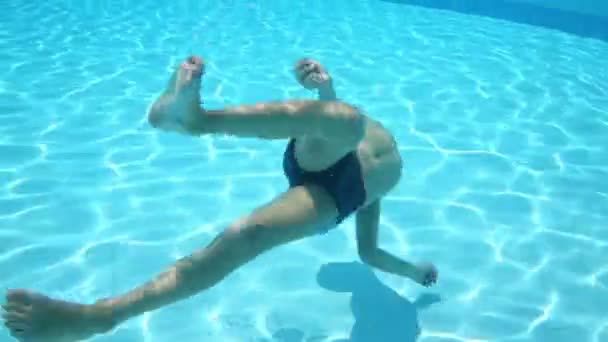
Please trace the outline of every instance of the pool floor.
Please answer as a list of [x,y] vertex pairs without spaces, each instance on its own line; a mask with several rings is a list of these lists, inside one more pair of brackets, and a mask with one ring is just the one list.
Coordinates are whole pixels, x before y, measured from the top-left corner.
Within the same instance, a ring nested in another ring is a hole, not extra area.
[[[281,173],[281,154],[286,142],[217,136],[188,138],[151,129],[143,118],[148,104],[165,85],[173,67],[191,53],[203,56],[208,62],[202,93],[206,107],[292,98],[313,98],[314,94],[300,88],[289,72],[296,59],[306,56],[320,60],[332,73],[338,97],[361,107],[395,133],[405,162],[404,178],[383,203],[380,246],[411,261],[431,260],[440,270],[439,284],[430,290],[358,263],[352,218],[333,232],[276,249],[243,267],[213,289],[187,301],[139,317],[92,341],[325,342],[569,341],[595,342],[608,341],[608,228],[608,86],[608,43],[540,28],[492,19],[379,1],[240,1],[163,3],[149,0],[136,3],[50,0],[46,2],[12,1],[0,15],[0,288],[27,287],[58,298],[87,302],[120,293],[148,280],[178,258],[206,244],[232,220],[278,195],[288,185]],[[3,326],[0,341],[11,340]]]

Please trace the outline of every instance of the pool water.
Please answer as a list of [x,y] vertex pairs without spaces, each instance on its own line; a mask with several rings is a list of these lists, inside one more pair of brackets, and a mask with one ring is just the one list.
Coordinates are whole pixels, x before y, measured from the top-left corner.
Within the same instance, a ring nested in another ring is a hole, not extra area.
[[[352,217],[340,229],[275,250],[255,260],[209,291],[187,301],[135,318],[93,342],[126,341],[384,342],[507,341],[608,341],[608,228],[608,91],[607,42],[505,21],[380,1],[278,1],[164,2],[12,1],[4,5],[0,20],[0,288],[30,288],[58,298],[86,302],[123,292],[149,279],[175,260],[206,244],[229,223],[283,191],[287,184],[281,173],[281,154],[286,142],[216,136],[189,138],[150,129],[144,118],[148,104],[165,85],[173,67],[192,52],[206,58],[208,64],[202,94],[207,107],[291,98],[311,98],[315,95],[299,87],[289,71],[297,58],[308,56],[322,61],[332,73],[339,98],[362,107],[393,131],[407,165],[403,180],[383,203],[380,246],[412,261],[430,260],[440,269],[439,285],[428,290],[406,280],[369,269],[357,261]],[[2,326],[0,341],[12,340]]]

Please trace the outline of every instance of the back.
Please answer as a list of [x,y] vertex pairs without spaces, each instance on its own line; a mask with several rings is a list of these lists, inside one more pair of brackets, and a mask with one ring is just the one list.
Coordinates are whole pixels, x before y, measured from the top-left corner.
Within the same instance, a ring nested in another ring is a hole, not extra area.
[[[366,116],[366,127],[365,134],[355,152],[360,164],[360,171],[370,200],[373,200],[390,190],[397,183],[401,176],[402,162],[394,136],[381,123]],[[295,151],[295,156],[301,168],[308,171],[321,171],[330,167],[348,153],[353,151],[333,144],[329,141],[321,138],[306,137],[308,138],[298,138],[294,147]]]

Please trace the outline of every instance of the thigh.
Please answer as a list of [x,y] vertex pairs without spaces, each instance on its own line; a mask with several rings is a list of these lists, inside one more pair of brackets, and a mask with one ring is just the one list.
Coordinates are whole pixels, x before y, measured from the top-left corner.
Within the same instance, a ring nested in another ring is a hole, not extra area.
[[334,200],[322,187],[312,184],[293,187],[269,203],[256,209],[249,215],[237,222],[233,227],[246,235],[255,235],[261,249],[266,249],[316,234],[322,229],[330,225],[335,225],[338,214]]

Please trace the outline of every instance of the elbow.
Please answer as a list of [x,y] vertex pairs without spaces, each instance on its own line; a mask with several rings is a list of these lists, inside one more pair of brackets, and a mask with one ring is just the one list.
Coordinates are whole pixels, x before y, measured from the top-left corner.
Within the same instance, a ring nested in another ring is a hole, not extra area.
[[376,263],[376,254],[374,249],[368,249],[364,250],[359,250],[358,254],[361,261],[366,264],[370,266],[374,266]]

